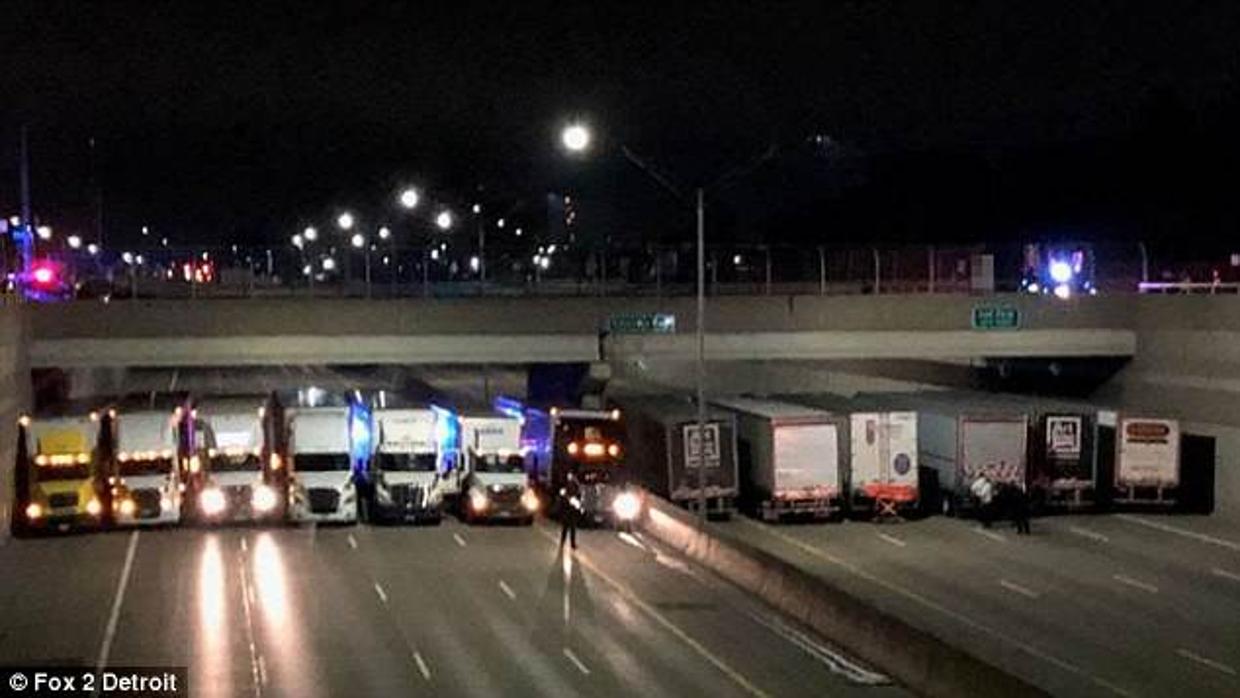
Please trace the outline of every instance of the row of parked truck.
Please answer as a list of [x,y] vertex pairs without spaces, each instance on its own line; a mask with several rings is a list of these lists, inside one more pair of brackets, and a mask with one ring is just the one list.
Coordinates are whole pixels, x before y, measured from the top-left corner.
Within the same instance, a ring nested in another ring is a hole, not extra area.
[[509,519],[528,522],[543,508],[560,506],[556,497],[569,471],[577,473],[582,492],[579,512],[592,523],[621,523],[634,519],[643,507],[636,486],[688,508],[726,517],[740,507],[765,520],[960,511],[970,508],[969,486],[979,475],[1018,486],[1049,509],[1146,506],[1209,510],[1214,457],[1212,439],[1183,432],[1175,419],[1122,413],[1060,400],[946,392],[727,398],[714,401],[701,416],[688,398],[665,395],[617,399],[612,409],[537,408],[504,398],[479,409],[452,409],[408,400],[390,393],[333,395],[311,387],[293,394],[202,399],[164,394],[65,406],[21,419],[13,526],[16,531],[191,521],[438,521],[451,506],[465,520]]
[[438,522],[450,506],[466,521],[505,519],[527,523],[554,498],[569,469],[577,472],[583,484],[586,515],[599,521],[634,518],[641,504],[636,496],[625,490],[619,411],[539,410],[508,399],[474,409],[453,409],[412,401],[390,393],[335,395],[310,387],[296,393],[196,399],[186,395],[149,395],[62,405],[20,418],[12,528],[17,532],[150,524],[256,522]]
[[[1123,413],[1073,401],[969,392],[928,391],[852,395],[791,395],[768,398],[739,397],[715,400],[706,418],[706,498],[697,495],[697,446],[681,448],[683,443],[696,442],[693,404],[668,398],[635,400],[633,413],[662,414],[661,421],[685,430],[686,437],[648,441],[646,451],[666,448],[666,458],[648,457],[651,463],[688,464],[679,480],[673,477],[668,486],[641,466],[635,467],[659,494],[692,508],[717,502],[716,495],[734,493],[737,507],[770,521],[793,517],[826,518],[847,514],[865,517],[940,512],[951,515],[974,507],[969,487],[978,476],[1020,488],[1043,510],[1086,510],[1104,508],[1161,508],[1208,512],[1212,506],[1214,439],[1183,432],[1178,421],[1160,416]],[[726,512],[731,506],[721,501],[710,512]]]

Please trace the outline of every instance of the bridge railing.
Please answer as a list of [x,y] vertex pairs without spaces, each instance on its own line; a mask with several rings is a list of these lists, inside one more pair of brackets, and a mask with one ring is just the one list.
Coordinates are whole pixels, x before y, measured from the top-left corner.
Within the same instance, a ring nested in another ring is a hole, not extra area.
[[[58,252],[71,270],[77,298],[136,298],[343,297],[578,296],[637,295],[674,297],[692,295],[696,289],[696,249],[683,245],[608,246],[604,249],[487,243],[485,260],[468,243],[455,250],[444,243],[431,247],[383,243],[362,251],[346,245],[321,243],[317,249],[227,247],[131,250],[87,256],[80,250]],[[707,294],[716,295],[988,293],[1017,291],[1021,287],[1024,259],[1021,245],[830,245],[808,246],[727,244],[709,246],[706,253]],[[1169,270],[1151,270],[1134,244],[1094,245],[1093,283],[1102,293],[1234,293],[1235,278],[1221,284],[1140,284],[1143,275],[1155,271],[1164,279]]]

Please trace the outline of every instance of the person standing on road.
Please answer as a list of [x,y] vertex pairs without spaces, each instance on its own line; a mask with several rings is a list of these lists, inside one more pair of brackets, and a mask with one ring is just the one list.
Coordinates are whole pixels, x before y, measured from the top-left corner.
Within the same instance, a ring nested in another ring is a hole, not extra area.
[[994,517],[993,506],[995,487],[986,470],[984,469],[978,472],[977,476],[971,484],[970,491],[976,501],[979,520],[985,528],[990,528]]
[[581,488],[574,471],[570,470],[567,474],[565,482],[559,491],[561,506],[562,528],[560,540],[561,549],[567,540],[571,542],[571,549],[577,549],[576,535],[578,520],[582,507],[581,494]]
[[1006,485],[1008,492],[1007,498],[1009,513],[1017,534],[1027,535],[1031,533],[1030,524],[1029,497],[1025,489],[1014,483]]

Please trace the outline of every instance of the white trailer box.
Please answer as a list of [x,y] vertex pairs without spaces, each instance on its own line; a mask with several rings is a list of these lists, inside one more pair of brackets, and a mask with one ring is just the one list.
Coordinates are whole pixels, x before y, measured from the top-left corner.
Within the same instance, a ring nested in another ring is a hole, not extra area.
[[844,482],[842,465],[846,460],[844,432],[848,419],[837,414],[783,402],[745,398],[716,400],[717,405],[736,414],[742,501],[746,506],[766,520],[778,520],[782,515],[797,514],[826,517],[840,510]]
[[1175,420],[1126,416],[1120,415],[1117,428],[1115,474],[1116,502],[1133,503],[1174,504],[1176,499],[1172,493],[1180,484],[1180,446],[1181,436],[1179,423]]

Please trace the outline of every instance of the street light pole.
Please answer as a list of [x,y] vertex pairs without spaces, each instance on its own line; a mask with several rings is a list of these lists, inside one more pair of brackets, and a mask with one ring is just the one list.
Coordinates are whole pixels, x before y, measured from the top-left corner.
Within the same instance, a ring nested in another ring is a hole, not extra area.
[[705,313],[705,233],[704,210],[704,191],[700,186],[697,190],[697,256],[696,357],[697,426],[699,459],[698,485],[699,493],[698,500],[700,521],[704,527],[707,519],[706,508],[706,448],[705,430],[706,414],[705,391],[705,335],[704,331]]

